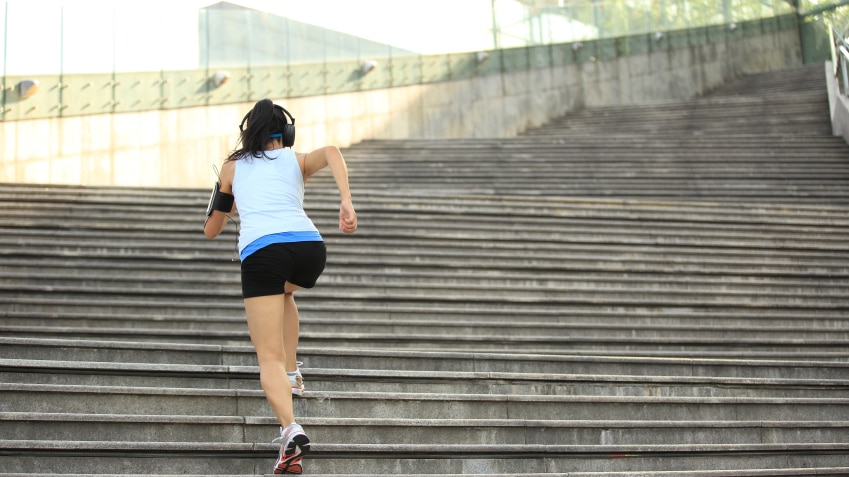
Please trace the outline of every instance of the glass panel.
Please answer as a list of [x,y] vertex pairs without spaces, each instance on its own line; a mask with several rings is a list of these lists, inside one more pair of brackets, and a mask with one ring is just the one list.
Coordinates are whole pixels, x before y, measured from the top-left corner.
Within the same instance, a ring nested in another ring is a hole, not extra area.
[[[559,0],[432,0],[424,1],[370,0],[366,3],[347,0],[278,1],[245,0],[242,6],[224,2],[213,4],[201,0],[169,1],[166,15],[156,1],[148,7],[133,2],[69,2],[65,4],[19,1],[2,3],[2,61],[5,74],[89,73],[263,67],[295,63],[315,63],[467,52],[628,36],[743,21],[786,14],[793,10],[786,0]],[[824,5],[825,0],[801,0],[802,11]],[[31,18],[38,18],[40,28],[34,37]],[[389,21],[385,19],[413,19],[413,21]]]
[[[0,74],[5,73],[6,57],[6,24],[7,22],[6,17],[8,6],[4,1],[0,5]],[[2,100],[2,92],[0,92],[0,100]],[[1,82],[0,86],[2,86]],[[1,102],[0,106],[2,106]]]

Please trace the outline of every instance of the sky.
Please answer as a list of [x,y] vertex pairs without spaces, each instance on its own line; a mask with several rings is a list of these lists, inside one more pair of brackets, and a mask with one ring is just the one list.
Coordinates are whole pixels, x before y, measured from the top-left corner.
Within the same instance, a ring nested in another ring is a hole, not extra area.
[[[219,2],[206,0],[150,0],[143,2],[96,0],[0,0],[0,39],[3,44],[3,75],[63,72],[78,73],[112,71],[138,71],[181,70],[198,68],[198,9]],[[493,49],[491,0],[232,0],[229,2],[395,46],[402,49],[428,54]],[[498,0],[501,16],[522,15],[521,7],[510,0]],[[33,18],[38,19],[34,29]]]

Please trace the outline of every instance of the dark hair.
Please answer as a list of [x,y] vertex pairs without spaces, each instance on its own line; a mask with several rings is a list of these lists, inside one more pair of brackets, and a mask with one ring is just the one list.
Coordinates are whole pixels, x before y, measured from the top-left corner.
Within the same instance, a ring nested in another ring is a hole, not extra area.
[[248,153],[255,157],[265,156],[265,148],[272,134],[282,134],[287,123],[287,119],[281,107],[276,105],[268,98],[259,100],[243,119],[239,127],[240,131],[239,142],[242,146],[236,148],[228,157],[228,161],[238,159]]

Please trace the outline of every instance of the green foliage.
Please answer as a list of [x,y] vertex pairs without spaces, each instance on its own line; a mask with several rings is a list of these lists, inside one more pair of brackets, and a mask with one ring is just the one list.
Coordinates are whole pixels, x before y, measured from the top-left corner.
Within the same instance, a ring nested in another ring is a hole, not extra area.
[[[577,25],[583,26],[581,34],[568,39],[612,38],[631,35],[702,27],[711,25],[739,23],[749,20],[773,17],[794,12],[794,4],[787,0],[572,0],[523,0],[530,22],[539,17],[568,19],[577,31]],[[816,0],[803,0],[809,2]]]

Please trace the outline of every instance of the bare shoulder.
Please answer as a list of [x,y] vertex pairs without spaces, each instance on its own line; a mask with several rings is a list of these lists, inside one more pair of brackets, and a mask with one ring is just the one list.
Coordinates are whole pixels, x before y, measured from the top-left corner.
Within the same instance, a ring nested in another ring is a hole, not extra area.
[[294,151],[294,153],[299,163],[303,163],[306,159],[308,155],[308,153],[304,152]]
[[232,191],[232,186],[235,174],[235,161],[226,161],[221,167],[219,178],[221,190],[224,192],[231,193]]
[[236,165],[235,167],[236,160],[229,160],[225,161],[221,167],[221,175],[226,174],[231,177],[234,175]]

